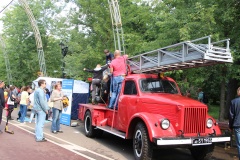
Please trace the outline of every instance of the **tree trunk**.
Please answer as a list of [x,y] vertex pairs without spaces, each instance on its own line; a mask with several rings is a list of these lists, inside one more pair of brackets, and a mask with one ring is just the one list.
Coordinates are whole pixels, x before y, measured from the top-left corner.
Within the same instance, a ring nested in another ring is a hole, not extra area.
[[224,120],[225,106],[225,78],[223,78],[221,84],[220,99],[220,106],[219,117],[219,121],[223,121]]
[[226,102],[224,117],[226,119],[228,119],[229,113],[229,109],[231,102],[231,100],[235,98],[237,94],[238,82],[236,79],[230,79],[227,86],[227,93],[226,97],[227,95]]

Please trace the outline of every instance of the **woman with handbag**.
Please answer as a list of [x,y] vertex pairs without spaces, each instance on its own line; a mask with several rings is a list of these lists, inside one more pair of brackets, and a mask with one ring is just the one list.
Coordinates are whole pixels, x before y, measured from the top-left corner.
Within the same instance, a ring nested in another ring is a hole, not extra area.
[[14,96],[13,91],[15,88],[14,86],[11,86],[9,91],[7,103],[8,107],[7,111],[8,111],[7,119],[10,120],[14,120],[11,118],[11,114],[14,109],[14,102],[16,97]]
[[60,130],[60,120],[62,112],[63,106],[63,101],[62,103],[63,98],[63,94],[61,90],[62,88],[60,83],[57,83],[54,88],[50,97],[51,97],[51,101],[53,102],[52,113],[53,111],[52,124],[51,129],[52,133],[56,134],[58,133],[62,133],[64,132]]

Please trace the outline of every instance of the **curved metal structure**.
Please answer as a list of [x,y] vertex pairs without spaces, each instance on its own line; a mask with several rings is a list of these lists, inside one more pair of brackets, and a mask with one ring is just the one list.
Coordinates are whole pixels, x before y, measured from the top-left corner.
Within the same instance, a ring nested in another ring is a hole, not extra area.
[[46,67],[45,63],[44,52],[43,50],[41,37],[36,21],[34,16],[26,0],[19,0],[19,1],[22,5],[28,17],[34,32],[37,48],[39,63],[40,68],[40,72],[42,72],[42,76],[47,76],[46,73]]
[[8,84],[11,85],[12,83],[12,77],[10,67],[10,65],[7,52],[6,50],[6,46],[4,41],[2,37],[1,36],[0,34],[0,42],[2,46],[3,53],[5,61],[6,69]]
[[121,51],[121,53],[125,54],[124,40],[123,33],[121,17],[120,12],[118,1],[119,0],[108,0],[110,11],[112,23],[112,25],[114,37],[115,50],[117,49]]

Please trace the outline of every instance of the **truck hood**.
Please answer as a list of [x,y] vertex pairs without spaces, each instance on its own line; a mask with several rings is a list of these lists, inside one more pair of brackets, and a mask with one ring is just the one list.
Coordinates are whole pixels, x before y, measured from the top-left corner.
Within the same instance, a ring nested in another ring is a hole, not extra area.
[[173,105],[188,106],[195,106],[202,107],[206,106],[206,105],[196,100],[182,96],[182,95],[175,94],[161,93],[147,93],[142,96],[141,101],[142,103],[153,104],[169,105]]

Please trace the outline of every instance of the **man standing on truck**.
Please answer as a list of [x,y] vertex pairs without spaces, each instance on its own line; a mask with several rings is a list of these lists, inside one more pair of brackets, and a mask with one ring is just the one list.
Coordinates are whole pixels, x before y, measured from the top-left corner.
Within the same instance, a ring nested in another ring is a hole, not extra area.
[[112,73],[112,94],[110,100],[110,102],[108,108],[113,109],[115,106],[117,110],[117,105],[116,101],[119,93],[120,93],[122,82],[123,81],[125,76],[126,76],[126,62],[128,55],[125,55],[121,56],[121,52],[118,50],[117,49],[114,53],[114,55],[115,59],[109,64],[110,68],[110,72]]
[[[83,70],[89,72],[93,73],[92,86],[92,104],[95,105],[95,101],[96,93],[98,93],[97,85],[98,86],[100,86],[103,76],[103,71],[107,69],[108,67],[108,65],[102,66],[99,64],[98,64],[95,69],[92,70],[84,68]],[[96,88],[97,90],[96,92]]]
[[234,131],[236,139],[237,148],[238,150],[238,154],[239,160],[240,160],[240,86],[237,90],[237,95],[238,97],[232,100],[231,103],[229,111],[229,128]]

